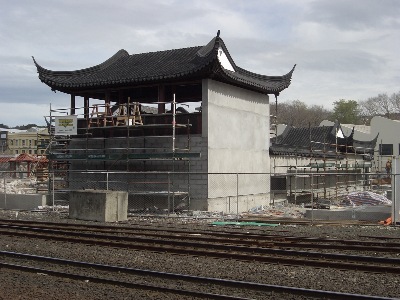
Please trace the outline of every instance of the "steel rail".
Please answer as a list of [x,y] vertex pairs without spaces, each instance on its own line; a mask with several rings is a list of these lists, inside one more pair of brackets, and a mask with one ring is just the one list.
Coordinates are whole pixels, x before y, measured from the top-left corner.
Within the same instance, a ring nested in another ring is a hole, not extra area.
[[187,290],[155,286],[154,285],[137,283],[126,282],[103,278],[77,274],[61,272],[52,270],[19,265],[0,262],[0,267],[7,268],[22,271],[36,273],[44,273],[48,275],[76,280],[88,281],[103,284],[109,284],[113,286],[120,286],[134,289],[151,290],[159,292],[195,297],[208,299],[229,300],[250,300],[247,298],[230,296],[226,295],[221,295],[209,293],[205,293]]
[[[158,231],[179,234],[186,234],[185,239],[201,240],[210,241],[210,238],[205,236],[218,236],[218,242],[231,243],[234,241],[238,244],[251,245],[260,245],[266,247],[274,247],[279,246],[283,247],[302,248],[327,249],[364,251],[367,246],[370,251],[379,252],[400,252],[400,243],[392,243],[372,241],[333,239],[308,237],[302,236],[286,236],[276,235],[254,234],[244,234],[240,233],[234,234],[230,233],[222,234],[219,232],[201,232],[202,236],[190,236],[190,234],[199,234],[199,231],[168,230],[162,229],[148,229],[116,226],[86,225],[79,225],[66,223],[61,225],[58,223],[45,223],[45,225],[54,226],[57,228],[63,228],[68,227],[68,230],[90,231],[103,232],[105,233],[111,230],[115,233],[133,233],[136,235],[141,235],[159,237],[166,237],[166,235],[146,232],[142,234],[134,230],[145,231]],[[168,238],[182,239],[182,236],[175,236],[169,235]],[[28,227],[34,227],[33,223],[25,225]],[[40,222],[36,222],[35,224],[44,225]],[[27,224],[23,221],[21,224]],[[229,237],[224,239],[220,237]],[[0,227],[2,221],[0,219]],[[296,240],[296,243],[291,242]],[[304,242],[299,243],[298,241]],[[90,228],[95,228],[94,230]]]
[[[132,238],[107,235],[100,236],[86,233],[73,233],[66,231],[9,226],[10,229],[25,229],[34,233],[21,232],[17,231],[0,230],[0,233],[19,236],[44,239],[104,246],[125,248],[158,252],[167,252],[180,254],[221,258],[227,258],[248,261],[258,261],[270,263],[280,263],[285,264],[318,267],[327,267],[331,268],[383,273],[393,273],[400,274],[400,259],[364,256],[360,256],[339,254],[289,250],[236,246],[232,245],[197,243],[181,241],[169,241],[157,239]],[[296,258],[300,256],[305,258]],[[379,265],[373,265],[374,262]]]
[[[52,234],[58,234],[76,236],[88,238],[99,238],[116,241],[130,242],[138,242],[154,244],[170,245],[174,245],[186,247],[201,248],[213,248],[218,250],[227,251],[247,252],[261,254],[300,256],[328,259],[333,259],[351,261],[356,261],[369,263],[373,262],[383,264],[391,264],[400,265],[400,258],[390,258],[370,256],[361,256],[345,254],[315,252],[284,249],[276,249],[277,245],[286,247],[316,248],[348,250],[360,250],[365,251],[365,248],[359,247],[352,247],[344,246],[340,247],[336,245],[326,245],[322,244],[318,246],[313,247],[308,244],[297,243],[283,243],[279,244],[258,242],[249,244],[246,247],[242,245],[242,241],[236,244],[233,243],[233,240],[210,240],[206,239],[207,244],[204,241],[198,242],[197,236],[188,238],[182,236],[174,237],[163,235],[157,237],[167,238],[163,240],[144,237],[139,237],[107,235],[100,235],[88,233],[66,231],[62,230],[27,226],[6,225],[0,225],[0,233],[2,228],[19,229],[36,232],[42,232]],[[381,247],[369,247],[369,251],[376,251]],[[399,252],[400,248],[390,248],[391,252]],[[210,241],[215,243],[210,245]],[[214,242],[219,242],[218,244]]]
[[[103,270],[110,272],[115,272],[158,277],[175,280],[184,280],[198,283],[219,285],[244,289],[249,289],[259,291],[263,291],[284,293],[329,299],[375,299],[388,300],[392,298],[368,295],[356,294],[303,288],[275,285],[225,279],[164,272],[160,272],[149,270],[109,265],[93,263],[49,257],[6,251],[0,251],[0,255],[5,256],[21,258],[45,262]],[[100,283],[121,285],[126,287],[148,289],[199,297],[210,297],[213,299],[249,299],[240,297],[207,293],[202,293],[195,291],[176,289],[126,282],[119,281],[95,277],[83,276],[81,275],[55,271],[45,269],[6,263],[2,262],[0,265],[7,268],[11,268],[24,271],[35,272],[43,272],[55,276],[66,277],[72,279],[83,280],[87,280]]]

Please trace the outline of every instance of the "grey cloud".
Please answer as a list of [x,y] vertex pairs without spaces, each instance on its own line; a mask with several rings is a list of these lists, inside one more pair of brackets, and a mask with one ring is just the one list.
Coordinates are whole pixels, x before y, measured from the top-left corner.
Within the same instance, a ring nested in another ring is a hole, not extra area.
[[320,1],[315,1],[310,5],[310,9],[306,16],[308,20],[320,23],[324,23],[341,29],[347,29],[356,30],[374,27],[386,27],[399,26],[398,16],[400,12],[400,2],[397,0],[335,0],[318,0]]
[[[11,102],[18,104],[20,108],[33,103],[46,105],[51,102],[62,107],[69,107],[69,96],[61,93],[55,93],[38,79],[31,55],[44,67],[53,70],[74,70],[88,67],[101,63],[123,48],[131,54],[202,45],[206,44],[216,33],[218,29],[237,65],[253,72],[268,75],[283,75],[297,64],[292,83],[281,95],[304,101],[318,101],[322,99],[335,99],[343,94],[349,98],[363,97],[368,92],[370,97],[383,92],[397,92],[399,64],[397,57],[399,24],[398,20],[400,0],[336,0],[300,1],[274,0],[241,1],[233,2],[229,0],[214,1],[204,0],[184,1],[180,0],[128,1],[84,0],[61,0],[56,2],[49,0],[20,0],[4,2],[0,11],[0,100],[3,104]],[[324,30],[334,26],[334,36],[324,36]],[[298,28],[306,28],[310,30],[306,40]],[[0,119],[4,120],[8,113],[0,111]],[[47,111],[36,116],[40,122]],[[346,38],[340,39],[342,32]]]
[[335,72],[346,73],[351,72],[357,74],[367,72],[375,72],[382,69],[384,63],[382,58],[368,53],[361,50],[351,49],[328,49],[330,50],[311,51],[306,53],[302,59],[308,70],[317,70],[323,72]]

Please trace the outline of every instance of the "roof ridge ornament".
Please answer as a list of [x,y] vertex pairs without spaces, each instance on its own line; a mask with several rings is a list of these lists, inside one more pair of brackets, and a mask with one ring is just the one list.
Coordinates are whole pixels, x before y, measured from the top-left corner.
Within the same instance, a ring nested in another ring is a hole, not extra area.
[[217,37],[221,36],[220,35],[220,30],[218,30],[217,33]]

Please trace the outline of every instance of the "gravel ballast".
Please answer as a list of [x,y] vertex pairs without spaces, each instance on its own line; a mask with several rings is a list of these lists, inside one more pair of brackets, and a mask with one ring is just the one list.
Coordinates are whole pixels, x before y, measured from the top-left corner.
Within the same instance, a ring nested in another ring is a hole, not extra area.
[[[292,266],[201,257],[196,257],[97,246],[88,246],[63,242],[51,242],[37,239],[12,237],[1,235],[1,251],[10,251],[98,263],[167,272],[263,283],[333,291],[395,298],[400,297],[400,280],[397,274],[378,274],[334,269],[314,268],[307,266]],[[35,273],[26,273],[3,268],[0,277],[0,287],[3,292],[0,299],[178,299],[176,295],[161,295],[155,292],[137,290],[100,284],[62,279]],[[384,226],[337,225],[282,225],[274,227],[243,227],[210,226],[211,220],[206,219],[184,218],[131,217],[127,222],[111,224],[125,226],[141,224],[196,230],[214,230],[219,231],[228,230],[257,233],[264,232],[272,233],[276,232],[282,235],[337,238],[342,239],[368,239],[364,236],[398,238],[400,232],[398,227]],[[65,212],[20,212],[0,210],[0,219],[14,219],[101,225],[103,224],[69,219]],[[266,295],[263,299],[277,299],[276,295]],[[372,255],[366,248],[364,252],[358,255]],[[391,253],[390,257],[399,257],[397,253]],[[179,296],[179,299],[191,299],[191,297]],[[294,295],[292,299],[302,299]]]

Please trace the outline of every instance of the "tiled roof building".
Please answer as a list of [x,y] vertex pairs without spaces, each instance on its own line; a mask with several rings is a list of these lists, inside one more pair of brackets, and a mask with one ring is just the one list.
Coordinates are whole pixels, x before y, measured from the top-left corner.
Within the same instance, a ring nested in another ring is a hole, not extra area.
[[128,55],[127,50],[120,50],[110,58],[101,64],[84,69],[73,71],[54,71],[48,70],[38,64],[34,58],[39,75],[39,79],[54,90],[70,93],[82,94],[83,91],[96,91],[107,88],[114,88],[150,84],[167,83],[208,78],[266,94],[278,94],[289,86],[294,68],[286,74],[281,76],[271,76],[256,74],[239,67],[235,63],[223,41],[218,35],[211,40],[207,45],[187,48]]
[[[290,85],[294,67],[284,75],[272,76],[253,73],[237,66],[219,33],[205,45],[200,46],[130,55],[127,51],[121,50],[104,62],[84,69],[72,71],[56,71],[44,69],[34,58],[40,80],[53,90],[62,92],[70,95],[70,115],[76,115],[76,97],[84,97],[83,117],[77,116],[77,136],[72,136],[68,146],[68,155],[56,152],[50,159],[68,160],[68,167],[75,171],[68,181],[69,189],[84,189],[95,184],[97,189],[105,188],[105,171],[123,171],[126,175],[111,181],[107,188],[116,190],[123,187],[142,208],[151,205],[147,195],[159,199],[163,195],[169,198],[170,192],[187,193],[179,201],[187,201],[187,209],[229,211],[225,203],[239,190],[227,174],[234,172],[265,173],[266,179],[247,177],[240,181],[241,194],[237,208],[242,209],[253,205],[268,204],[269,190],[269,140],[266,135],[269,130],[269,94],[277,96]],[[161,171],[188,172],[201,172],[207,175],[198,174],[180,177],[171,184],[169,175]],[[104,101],[103,111],[98,111],[96,105],[89,106],[90,99]],[[89,178],[78,170],[95,170],[97,178]],[[143,111],[145,106],[155,108],[157,112]],[[170,200],[156,203],[163,209]],[[224,174],[217,178],[212,173]],[[145,192],[139,196],[138,190]],[[142,172],[133,174],[128,172]]]
[[353,138],[354,130],[348,136],[344,135],[340,124],[336,123],[334,125],[330,126],[306,127],[298,128],[287,126],[282,134],[272,140],[272,143],[270,147],[270,153],[276,155],[292,155],[308,157],[314,157],[321,158],[325,157],[341,159],[348,153],[357,153],[364,156],[364,158],[369,160],[373,158],[374,150],[377,141],[377,137],[369,141],[358,141]]

